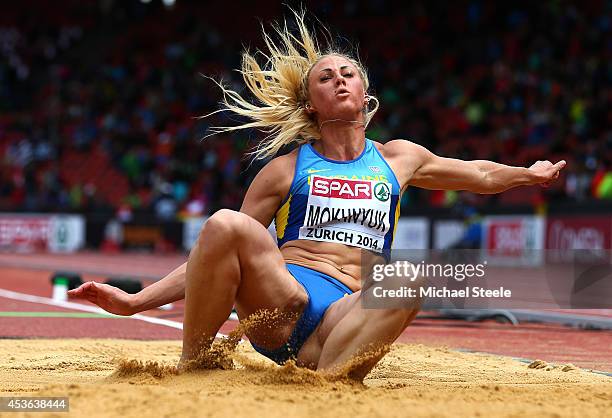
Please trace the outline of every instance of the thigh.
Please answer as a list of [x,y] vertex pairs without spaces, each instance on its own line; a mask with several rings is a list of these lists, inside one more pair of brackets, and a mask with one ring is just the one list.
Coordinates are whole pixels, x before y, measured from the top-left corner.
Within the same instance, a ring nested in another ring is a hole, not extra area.
[[319,325],[305,343],[299,353],[298,360],[301,365],[305,365],[309,367],[315,368],[318,363],[324,345],[335,326],[355,308],[361,303],[361,290],[335,301],[327,310]]
[[361,290],[354,293],[337,301],[330,306],[317,330],[317,338],[322,346],[327,339],[327,338],[336,325],[350,312],[361,304]]
[[287,269],[285,261],[269,231],[257,221],[247,215],[238,212],[234,212],[236,226],[238,231],[236,239],[236,247],[240,268],[240,285],[236,295],[235,306],[239,317],[242,321],[251,315],[263,310],[270,311],[278,310],[286,313],[268,323],[264,318],[257,323],[247,327],[245,331],[248,337],[257,344],[267,348],[273,348],[285,342],[289,336],[299,315],[308,302],[308,294]]
[[[319,326],[308,341],[304,344],[303,353],[301,350],[299,358],[305,364],[326,368],[330,364],[345,361],[353,354],[370,345],[389,344],[394,341],[415,317],[420,307],[420,299],[409,300],[393,307],[372,309],[365,309],[362,305],[364,298],[373,298],[373,287],[367,286],[347,297],[340,299],[330,306]],[[414,282],[397,280],[397,286],[421,286],[421,281]],[[380,356],[375,356],[372,363],[364,364],[362,372],[366,374],[378,360]]]

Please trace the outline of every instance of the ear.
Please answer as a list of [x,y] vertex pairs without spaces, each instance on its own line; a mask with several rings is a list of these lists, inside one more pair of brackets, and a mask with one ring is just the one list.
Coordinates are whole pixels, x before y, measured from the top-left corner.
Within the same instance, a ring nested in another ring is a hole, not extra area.
[[312,105],[308,102],[307,102],[304,107],[306,112],[310,115],[313,115],[315,112],[316,111]]

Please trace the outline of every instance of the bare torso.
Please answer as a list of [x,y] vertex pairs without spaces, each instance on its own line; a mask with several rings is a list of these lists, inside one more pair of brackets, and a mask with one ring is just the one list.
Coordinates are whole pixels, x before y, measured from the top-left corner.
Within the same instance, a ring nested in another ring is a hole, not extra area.
[[341,244],[300,240],[295,240],[285,243],[281,248],[281,252],[286,263],[301,265],[321,272],[337,279],[343,283],[352,290],[357,292],[361,287],[360,281],[361,275],[361,248],[351,247]]

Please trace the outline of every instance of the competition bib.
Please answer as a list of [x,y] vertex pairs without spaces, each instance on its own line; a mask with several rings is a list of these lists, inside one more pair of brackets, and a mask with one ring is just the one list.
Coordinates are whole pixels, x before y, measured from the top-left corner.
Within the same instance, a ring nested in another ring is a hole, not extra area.
[[299,230],[299,239],[339,243],[362,248],[382,253],[384,242],[384,237],[391,227],[389,218],[392,189],[391,184],[385,181],[344,179],[313,176],[310,182],[308,200],[303,225]]

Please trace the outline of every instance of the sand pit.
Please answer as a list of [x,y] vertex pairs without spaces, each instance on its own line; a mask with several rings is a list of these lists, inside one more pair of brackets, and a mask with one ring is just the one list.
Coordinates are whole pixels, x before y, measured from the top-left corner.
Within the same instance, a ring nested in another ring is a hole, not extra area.
[[[56,413],[52,416],[116,416],[141,418],[145,416],[268,417],[338,417],[342,416],[419,417],[474,416],[605,417],[612,411],[612,378],[563,364],[536,363],[531,366],[508,358],[459,352],[445,348],[398,344],[370,374],[363,384],[327,381],[317,373],[289,366],[278,367],[264,360],[246,344],[239,345],[236,370],[201,370],[177,375],[174,368],[180,353],[180,341],[80,340],[0,340],[0,391],[1,395],[54,396],[70,396],[70,414]],[[23,413],[10,413],[11,417],[28,416]],[[29,413],[36,417],[46,416],[40,413]]]

